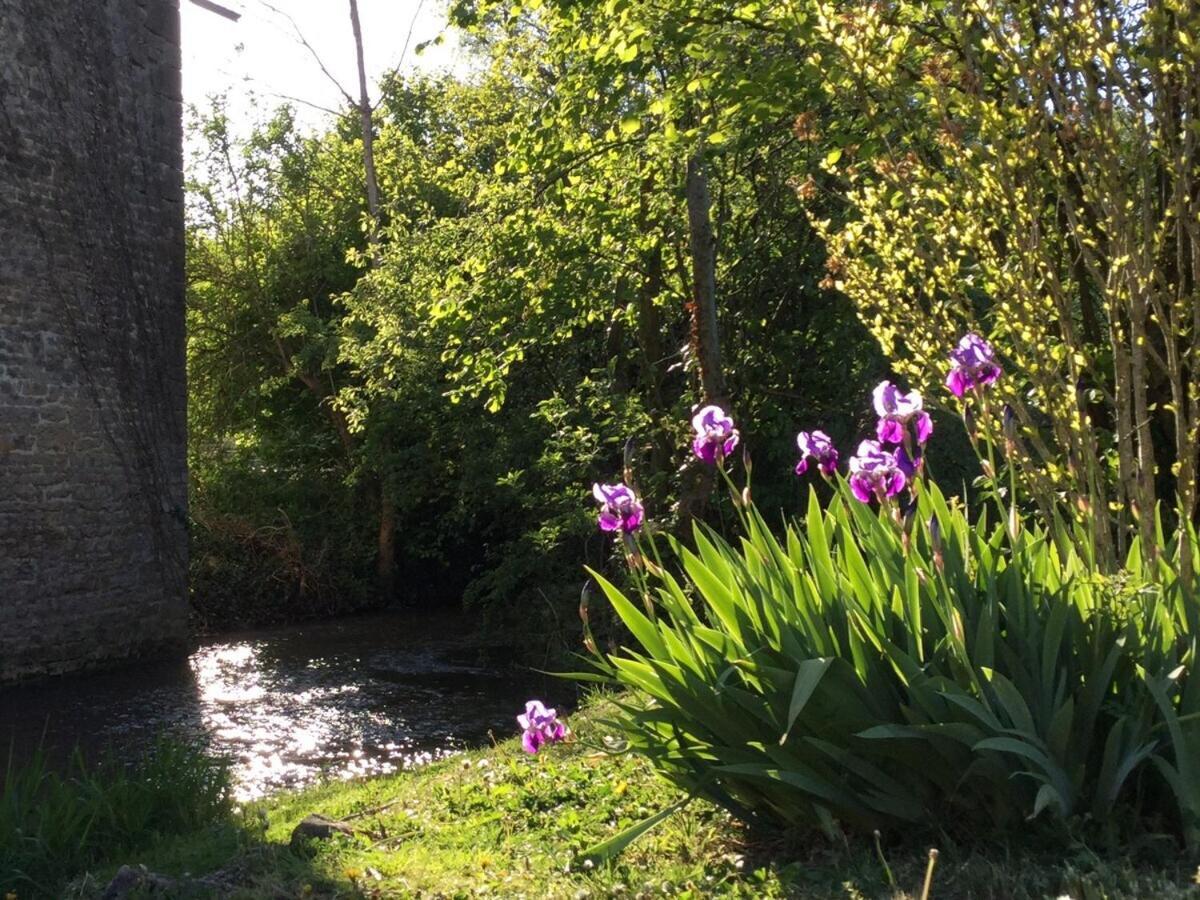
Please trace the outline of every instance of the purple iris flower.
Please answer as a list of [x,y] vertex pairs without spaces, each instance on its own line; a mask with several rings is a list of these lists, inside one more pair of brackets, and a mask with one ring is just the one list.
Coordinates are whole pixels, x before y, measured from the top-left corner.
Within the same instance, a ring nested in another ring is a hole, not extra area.
[[692,419],[692,425],[696,433],[692,446],[696,456],[706,463],[715,464],[719,459],[729,456],[738,444],[739,434],[732,418],[717,405],[709,405],[696,412]]
[[923,462],[923,455],[922,448],[917,448],[911,455],[906,447],[902,445],[894,450],[897,465],[910,484],[921,469]]
[[894,496],[904,489],[907,480],[895,451],[884,449],[878,441],[863,440],[849,463],[849,484],[855,497],[866,504],[875,499],[881,500]]
[[526,703],[525,713],[517,716],[518,723],[523,730],[522,747],[528,754],[536,754],[543,745],[556,743],[565,739],[567,732],[565,724],[557,719],[556,709],[548,708],[539,700],[531,700]]
[[877,437],[880,442],[898,445],[905,443],[906,427],[911,420],[914,424],[918,445],[924,445],[932,434],[933,426],[930,416],[923,408],[923,400],[921,394],[915,390],[906,394],[902,393],[889,381],[883,381],[874,390],[874,405],[876,413],[880,416],[877,427]]
[[1001,376],[1001,368],[994,362],[995,353],[993,347],[981,336],[973,332],[965,334],[950,355],[952,367],[946,378],[946,385],[956,397],[962,398],[968,391],[991,384]]
[[797,436],[797,444],[801,454],[801,458],[795,468],[796,475],[803,475],[807,470],[810,458],[816,463],[820,472],[824,477],[829,478],[835,474],[839,458],[839,454],[828,435],[818,430],[811,432],[801,431]]
[[599,523],[601,529],[610,532],[620,530],[627,533],[635,531],[642,526],[644,518],[644,507],[630,487],[622,483],[607,485],[596,483],[593,487],[593,495],[600,504]]

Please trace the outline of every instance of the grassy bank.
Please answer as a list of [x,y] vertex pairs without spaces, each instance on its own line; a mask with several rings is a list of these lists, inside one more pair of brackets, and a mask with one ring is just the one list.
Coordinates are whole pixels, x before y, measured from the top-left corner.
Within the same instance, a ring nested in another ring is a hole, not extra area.
[[[177,896],[290,897],[500,897],[511,898],[660,897],[847,897],[915,898],[921,895],[931,841],[922,837],[883,845],[852,838],[836,844],[817,837],[755,836],[710,804],[695,801],[629,847],[617,861],[592,867],[579,863],[579,852],[681,798],[639,759],[603,752],[602,708],[593,705],[570,719],[579,740],[530,758],[511,740],[407,773],[355,783],[330,784],[252,804],[224,821],[180,835],[163,835],[136,851],[126,850],[75,879],[59,896],[96,897],[121,864],[137,864],[178,879]],[[931,898],[1149,897],[1166,898],[1200,897],[1188,866],[1165,856],[1154,863],[1106,859],[1084,846],[1044,852],[999,845],[961,847],[942,835]],[[293,827],[310,812],[345,820],[359,832],[293,849],[288,845]]]
[[89,763],[79,751],[62,766],[53,766],[41,752],[18,764],[11,753],[0,777],[0,896],[60,896],[65,882],[74,873],[105,865],[106,861],[152,848],[166,836],[193,834],[212,824],[228,822],[231,809],[231,776],[227,766],[195,747],[163,739],[138,764],[127,766],[110,757]]

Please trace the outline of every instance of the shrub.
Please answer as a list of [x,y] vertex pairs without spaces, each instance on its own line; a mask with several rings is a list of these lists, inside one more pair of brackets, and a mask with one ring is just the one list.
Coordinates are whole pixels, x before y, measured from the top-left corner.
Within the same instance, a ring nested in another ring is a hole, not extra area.
[[[846,294],[895,367],[919,385],[931,385],[946,342],[958,327],[986,327],[1010,375],[999,396],[1013,407],[1032,464],[1022,471],[1026,486],[1064,499],[1061,509],[1089,524],[1099,561],[1115,571],[1133,533],[1154,553],[1154,508],[1180,521],[1196,521],[1198,492],[1200,244],[1195,126],[1200,18],[1188,3],[1044,3],[1016,0],[961,5],[934,3],[850,4],[819,0],[817,18],[827,99],[845,112],[844,128],[832,130],[826,165],[808,172],[846,202],[842,217],[817,207],[814,216],[830,253],[830,282]],[[999,422],[982,417],[979,425],[999,438]]]

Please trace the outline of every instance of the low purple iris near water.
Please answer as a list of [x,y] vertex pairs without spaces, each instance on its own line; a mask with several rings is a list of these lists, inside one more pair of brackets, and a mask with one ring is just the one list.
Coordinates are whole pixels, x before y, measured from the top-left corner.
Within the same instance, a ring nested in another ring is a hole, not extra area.
[[568,732],[564,723],[558,720],[556,710],[545,706],[540,700],[531,700],[526,703],[525,713],[517,716],[517,721],[523,730],[522,747],[530,755],[536,754],[542,746],[559,742],[565,739]]
[[814,462],[822,475],[827,478],[832,478],[836,472],[839,459],[839,454],[829,436],[822,431],[816,430],[811,432],[801,431],[797,436],[797,445],[802,455],[795,468],[796,475],[802,475],[807,471],[810,459]]
[[901,492],[908,481],[896,452],[883,448],[878,441],[865,440],[860,443],[855,455],[849,461],[849,485],[856,498],[865,503],[892,497]]
[[919,445],[924,445],[932,434],[933,424],[930,416],[923,408],[922,394],[915,390],[905,394],[889,381],[883,381],[875,389],[873,395],[875,412],[880,417],[877,426],[877,437],[880,442],[896,445],[906,444],[906,430],[910,422],[914,425],[915,437]]
[[995,353],[993,347],[981,336],[973,332],[965,334],[950,355],[952,367],[946,378],[946,385],[956,397],[961,398],[969,391],[986,386],[996,381],[1001,376],[1001,370],[995,361]]
[[692,419],[692,425],[696,433],[693,443],[693,451],[698,458],[709,464],[716,464],[718,460],[729,456],[738,445],[739,435],[732,418],[717,405],[709,405],[696,412]]
[[602,530],[610,532],[619,531],[630,533],[640,528],[644,520],[644,508],[632,488],[622,483],[607,485],[596,483],[593,487],[593,496],[601,505],[599,516],[599,525]]

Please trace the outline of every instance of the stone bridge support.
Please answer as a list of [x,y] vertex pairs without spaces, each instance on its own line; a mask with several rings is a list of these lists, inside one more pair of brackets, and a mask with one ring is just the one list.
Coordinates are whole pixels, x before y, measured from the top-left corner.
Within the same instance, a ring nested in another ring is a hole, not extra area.
[[0,0],[0,682],[181,648],[186,637],[186,435],[184,257],[179,26],[178,0]]

